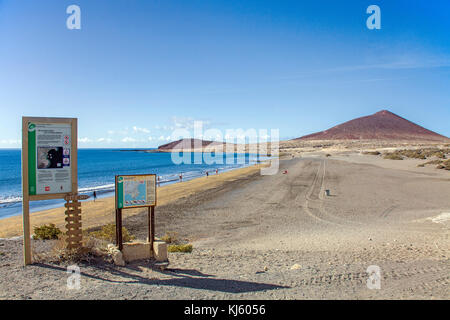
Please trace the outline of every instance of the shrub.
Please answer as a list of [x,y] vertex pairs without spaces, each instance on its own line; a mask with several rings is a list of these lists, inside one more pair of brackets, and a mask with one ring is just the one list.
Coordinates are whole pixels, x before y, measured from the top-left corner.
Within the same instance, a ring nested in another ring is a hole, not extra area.
[[440,164],[444,161],[440,160],[431,160],[433,161],[429,161],[425,163],[424,164],[424,165],[433,164]]
[[191,253],[193,249],[193,248],[192,244],[179,244],[177,245],[173,244],[168,246],[168,252],[176,252]]
[[422,152],[422,150],[402,150],[400,151],[396,151],[400,154],[408,158],[422,159],[426,159],[426,157]]
[[446,157],[444,153],[442,152],[437,152],[431,155],[441,159],[446,159]]
[[396,153],[388,153],[384,155],[384,159],[397,160],[403,160],[403,157],[400,155]]
[[331,154],[326,154],[326,157],[331,157]]
[[[115,224],[109,224],[102,226],[100,230],[90,232],[88,235],[98,239],[106,240],[110,242],[115,242],[116,238],[116,228]],[[128,230],[124,227],[122,227],[122,237],[123,242],[128,242],[135,239],[135,236],[131,235]]]
[[366,151],[364,152],[363,153],[363,154],[368,155],[378,155],[382,154],[378,151]]
[[47,225],[43,225],[39,227],[34,227],[34,238],[36,239],[43,240],[47,240],[58,239],[58,238],[62,233],[60,229],[55,226],[55,224],[51,224]]
[[174,243],[178,240],[177,238],[178,234],[175,232],[166,232],[166,234],[160,238],[160,239],[168,244],[170,244]]

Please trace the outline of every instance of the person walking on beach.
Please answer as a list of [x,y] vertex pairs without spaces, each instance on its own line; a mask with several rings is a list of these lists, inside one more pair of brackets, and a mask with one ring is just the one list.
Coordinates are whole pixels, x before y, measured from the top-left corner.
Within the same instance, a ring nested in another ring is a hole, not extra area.
[[93,193],[94,203],[97,197],[96,191],[94,191]]
[[216,176],[218,173],[218,169],[216,167]]
[[206,172],[206,176],[208,177],[209,176],[209,172],[207,170]]
[[182,182],[182,173],[180,173],[179,178],[180,182]]
[[157,185],[159,188],[160,184],[160,176],[158,176],[157,179]]

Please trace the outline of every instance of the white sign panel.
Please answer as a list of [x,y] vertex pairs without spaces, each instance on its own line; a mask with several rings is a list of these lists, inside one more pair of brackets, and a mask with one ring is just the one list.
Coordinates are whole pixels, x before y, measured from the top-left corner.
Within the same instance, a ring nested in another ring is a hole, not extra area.
[[29,192],[30,195],[36,195],[62,193],[67,193],[72,191],[71,163],[72,152],[71,143],[71,125],[63,123],[53,124],[45,124],[28,122],[28,140]]

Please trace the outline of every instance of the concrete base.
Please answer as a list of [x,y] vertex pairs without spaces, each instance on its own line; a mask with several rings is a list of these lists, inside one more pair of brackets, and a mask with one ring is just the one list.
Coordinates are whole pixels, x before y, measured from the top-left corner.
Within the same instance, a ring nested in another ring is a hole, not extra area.
[[137,260],[148,259],[152,257],[150,243],[142,242],[133,242],[131,243],[125,243],[124,242],[122,251],[123,257],[123,259],[127,262],[129,262]]
[[154,254],[152,253],[150,243],[148,242],[138,242],[124,243],[122,251],[123,259],[126,262],[131,262],[137,260],[148,259],[153,257],[156,261],[160,262],[164,262],[168,261],[167,245],[165,242],[156,240],[153,245],[153,250]]
[[168,261],[168,256],[167,243],[166,243],[163,241],[156,241],[153,243],[154,253],[154,258],[159,262],[163,262]]

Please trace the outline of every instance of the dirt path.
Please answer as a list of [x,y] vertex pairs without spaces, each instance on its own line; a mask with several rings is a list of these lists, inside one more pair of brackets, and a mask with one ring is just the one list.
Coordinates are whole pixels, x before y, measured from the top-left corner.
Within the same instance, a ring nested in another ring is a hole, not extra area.
[[[50,265],[37,265],[25,268],[21,267],[20,241],[0,241],[0,250],[6,253],[0,257],[0,298],[43,298],[186,299],[391,299],[449,299],[450,269],[449,220],[441,219],[437,224],[429,219],[450,211],[450,199],[444,195],[450,194],[450,175],[443,173],[426,175],[416,172],[317,157],[313,158],[299,158],[281,162],[280,174],[271,176],[252,175],[237,179],[157,208],[156,225],[159,236],[171,230],[195,245],[192,254],[170,254],[170,269],[164,272],[157,271],[144,262],[128,265],[122,268],[104,264],[81,265],[83,287],[78,291],[66,290],[67,276],[64,266]],[[146,214],[138,214],[126,219],[125,225],[141,238],[146,238]],[[373,264],[381,269],[381,289],[369,289],[366,284],[368,277],[366,270]],[[325,195],[324,189],[332,191],[330,196]]]

